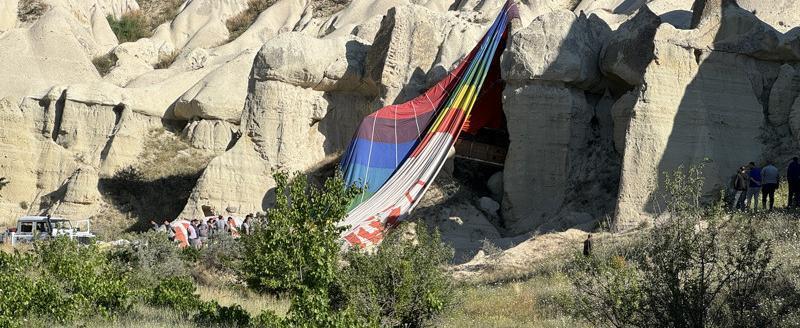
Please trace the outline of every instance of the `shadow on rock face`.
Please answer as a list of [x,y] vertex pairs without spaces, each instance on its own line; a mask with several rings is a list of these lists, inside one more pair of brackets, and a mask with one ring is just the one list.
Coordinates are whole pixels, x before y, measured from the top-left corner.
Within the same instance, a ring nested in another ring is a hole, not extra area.
[[129,167],[121,170],[111,177],[101,178],[98,185],[100,191],[115,208],[123,213],[129,213],[138,220],[126,231],[140,231],[148,228],[150,219],[159,222],[165,219],[173,220],[180,214],[202,172],[191,174],[164,177],[153,180],[145,179],[142,174],[135,169]]

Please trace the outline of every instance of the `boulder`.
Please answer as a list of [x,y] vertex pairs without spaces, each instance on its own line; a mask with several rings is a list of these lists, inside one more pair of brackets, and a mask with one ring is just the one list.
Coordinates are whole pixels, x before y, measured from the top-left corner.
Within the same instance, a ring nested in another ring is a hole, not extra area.
[[[719,51],[742,54],[765,60],[776,61],[795,61],[800,60],[800,37],[796,34],[789,34],[785,35],[761,20],[751,12],[740,7],[735,0],[697,0],[693,6],[693,13],[692,26],[697,28],[693,38],[684,41],[691,47],[699,49],[706,47]],[[681,42],[675,39],[675,43]]]
[[238,127],[225,121],[217,120],[200,120],[191,122],[183,129],[182,136],[193,148],[208,150],[212,151],[216,153],[221,153],[229,149],[234,141],[238,131]]
[[491,175],[487,182],[487,188],[490,192],[495,200],[499,200],[502,198],[503,190],[503,172],[499,171]]
[[632,18],[624,23],[615,31],[604,45],[600,57],[600,68],[604,75],[614,80],[619,81],[631,86],[636,85],[642,85],[643,81],[644,71],[654,57],[654,47],[653,40],[657,29],[661,23],[661,19],[651,11],[647,6],[643,6],[634,14]]
[[500,204],[498,203],[494,200],[488,197],[481,197],[478,201],[478,205],[481,210],[487,213],[492,216],[494,216],[498,214],[498,210],[500,209]]
[[651,62],[646,69],[644,77],[646,88],[636,88],[635,103],[629,98],[624,103],[634,103],[632,108],[616,108],[617,112],[627,111],[631,113],[626,129],[619,195],[617,201],[615,228],[622,230],[634,227],[644,219],[658,213],[660,205],[656,193],[661,172],[674,170],[681,165],[690,165],[710,159],[705,168],[705,192],[725,187],[731,172],[746,162],[760,158],[763,146],[759,140],[762,131],[763,111],[753,84],[750,71],[755,64],[754,59],[716,51],[709,53],[684,47],[671,41],[676,32],[670,25],[662,25],[656,35],[655,42],[658,59]]
[[390,9],[382,21],[366,59],[366,74],[369,80],[376,82],[381,88],[381,105],[401,103],[409,100],[426,90],[446,75],[479,41],[485,32],[487,26],[474,23],[451,13],[440,14],[417,5],[407,5]]
[[199,118],[203,119],[222,120],[235,124],[239,124],[247,92],[248,74],[251,70],[255,51],[246,51],[234,59],[220,66],[209,73],[184,93],[175,103],[174,112],[175,117],[179,119],[188,120]]
[[376,88],[373,82],[366,80],[364,74],[366,57],[369,46],[352,37],[319,39],[295,32],[291,32],[280,35],[264,44],[255,60],[253,75],[257,80],[268,80],[279,81],[294,85],[319,91],[352,91],[367,94],[376,94]]
[[[588,87],[595,85],[602,79],[597,65],[603,43],[610,33],[608,26],[601,21],[574,14],[568,11],[558,10],[538,17],[527,27],[514,33],[510,38],[509,45],[502,58],[502,68],[504,80],[513,83],[534,80],[558,81]],[[559,45],[557,47],[549,46],[555,44]]]
[[579,162],[580,150],[587,144],[586,135],[592,112],[582,90],[538,82],[533,82],[528,84],[507,86],[503,94],[504,101],[503,107],[507,120],[510,143],[503,173],[503,215],[506,227],[513,232],[519,233],[531,231],[558,212],[565,200],[570,179],[569,174],[571,166]]
[[792,106],[800,93],[800,73],[792,66],[787,63],[780,67],[780,72],[772,87],[769,98],[768,116],[769,122],[777,126],[788,123],[790,114],[792,110]]

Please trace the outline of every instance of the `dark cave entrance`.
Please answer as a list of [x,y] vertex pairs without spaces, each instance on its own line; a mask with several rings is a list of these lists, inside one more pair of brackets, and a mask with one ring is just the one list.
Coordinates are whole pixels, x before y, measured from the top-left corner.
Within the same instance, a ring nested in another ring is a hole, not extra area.
[[502,78],[500,66],[500,58],[504,50],[507,39],[505,35],[497,49],[485,80],[479,92],[471,113],[454,146],[456,153],[454,161],[454,177],[474,190],[479,191],[486,191],[486,182],[495,172],[502,171],[510,142],[506,119],[503,110],[503,91],[506,85]]

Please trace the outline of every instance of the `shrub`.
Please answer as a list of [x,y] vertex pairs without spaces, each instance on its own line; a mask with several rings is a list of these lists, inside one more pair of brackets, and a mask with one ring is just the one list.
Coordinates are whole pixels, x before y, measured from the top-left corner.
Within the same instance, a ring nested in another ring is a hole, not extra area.
[[107,75],[116,64],[117,58],[113,53],[108,53],[108,54],[94,58],[92,62],[101,76]]
[[81,316],[93,316],[97,315],[110,316],[127,311],[131,305],[133,293],[126,287],[127,276],[116,271],[113,266],[109,265],[101,251],[93,246],[84,246],[65,238],[59,238],[54,240],[37,243],[30,252],[9,254],[0,251],[0,325],[5,326],[9,323],[12,327],[26,318],[44,318],[51,322],[68,323]]
[[152,291],[148,300],[148,304],[158,306],[167,306],[182,313],[188,313],[196,310],[200,307],[202,302],[197,294],[195,294],[196,288],[191,277],[182,276],[184,277],[173,276],[162,280],[159,283]]
[[22,22],[31,22],[35,21],[50,9],[50,5],[40,0],[20,0],[18,4],[17,15],[18,19]]
[[107,16],[107,20],[112,30],[120,43],[137,41],[137,40],[151,36],[151,27],[145,15],[140,11],[133,11],[122,15],[119,20],[115,19],[112,15]]
[[130,285],[135,289],[141,289],[150,288],[161,283],[160,277],[180,277],[189,275],[189,267],[182,256],[179,248],[162,232],[150,231],[135,235],[131,240],[130,244],[116,247],[109,252],[109,257],[118,267],[120,272],[127,272],[131,276]]
[[339,257],[339,236],[343,229],[335,225],[346,215],[349,202],[358,191],[355,187],[345,188],[343,177],[338,174],[326,181],[323,188],[309,186],[307,178],[298,174],[291,176],[281,172],[274,175],[276,183],[276,202],[274,207],[268,211],[269,224],[255,227],[253,234],[244,236],[241,240],[246,251],[242,261],[242,272],[248,285],[261,291],[285,291],[290,293],[292,302],[288,315],[284,322],[290,326],[325,327],[349,327],[359,326],[351,311],[342,311],[333,307],[331,299]]
[[721,213],[720,203],[702,208],[697,196],[702,188],[702,177],[698,169],[691,169],[686,173],[672,173],[666,184],[667,199],[671,199],[671,215],[640,239],[641,252],[630,253],[628,258],[616,256],[587,259],[579,256],[569,273],[578,295],[577,309],[589,322],[620,327],[647,327],[658,326],[681,327],[734,326],[743,327],[780,327],[793,318],[787,314],[796,313],[800,307],[800,293],[796,282],[792,282],[780,263],[773,261],[774,240],[762,235],[757,226],[750,218],[738,216],[728,219]]
[[4,177],[0,177],[0,191],[6,186],[11,182]]
[[428,326],[434,317],[441,313],[454,299],[452,282],[449,276],[441,269],[454,257],[452,249],[443,244],[437,231],[430,232],[423,225],[416,225],[416,239],[403,238],[402,226],[387,236],[383,243],[373,253],[354,251],[348,252],[345,256],[345,261],[349,264],[337,275],[347,304],[362,317],[369,318],[371,322],[380,322],[383,327],[419,327]]
[[163,69],[168,68],[172,65],[179,55],[181,53],[178,51],[174,51],[169,53],[160,55],[159,60],[154,66],[155,69]]
[[193,320],[197,325],[204,326],[242,327],[246,327],[250,326],[250,317],[249,313],[237,304],[229,306],[220,306],[216,301],[212,301],[203,304],[199,312],[194,316]]

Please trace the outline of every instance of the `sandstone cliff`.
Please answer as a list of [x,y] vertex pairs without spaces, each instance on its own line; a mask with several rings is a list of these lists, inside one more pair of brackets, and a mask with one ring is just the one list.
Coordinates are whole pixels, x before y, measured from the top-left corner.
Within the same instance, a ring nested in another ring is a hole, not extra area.
[[[247,9],[247,0],[186,0],[174,18],[154,29],[152,37],[119,44],[105,16],[119,17],[140,8],[135,0],[43,1],[42,13],[29,16],[18,0],[0,3],[0,175],[11,181],[0,193],[0,214],[6,222],[24,213],[50,213],[78,219],[108,213],[147,220],[162,216],[199,216],[206,212],[241,214],[263,210],[270,205],[271,173],[278,169],[310,171],[335,161],[363,116],[382,106],[409,100],[445,75],[479,40],[503,1],[441,0],[353,0],[334,8],[317,0],[281,0],[260,13],[248,30],[229,43],[225,21]],[[521,19],[515,22],[502,58],[503,100],[509,143],[503,172],[493,176],[486,192],[477,191],[451,200],[446,192],[431,192],[424,218],[445,229],[453,242],[475,249],[483,238],[507,244],[505,237],[536,231],[595,228],[599,221],[609,221],[622,231],[658,215],[657,189],[660,172],[707,158],[708,191],[725,186],[729,176],[741,163],[771,159],[781,164],[798,152],[800,132],[800,1],[664,0],[537,0],[520,2]],[[136,202],[111,187],[128,168],[136,168],[144,190],[175,203],[148,214],[134,209]],[[108,74],[101,76],[91,61],[110,53],[117,60]],[[168,68],[157,65],[165,54],[178,56]],[[177,191],[161,187],[186,183],[188,187]]]

